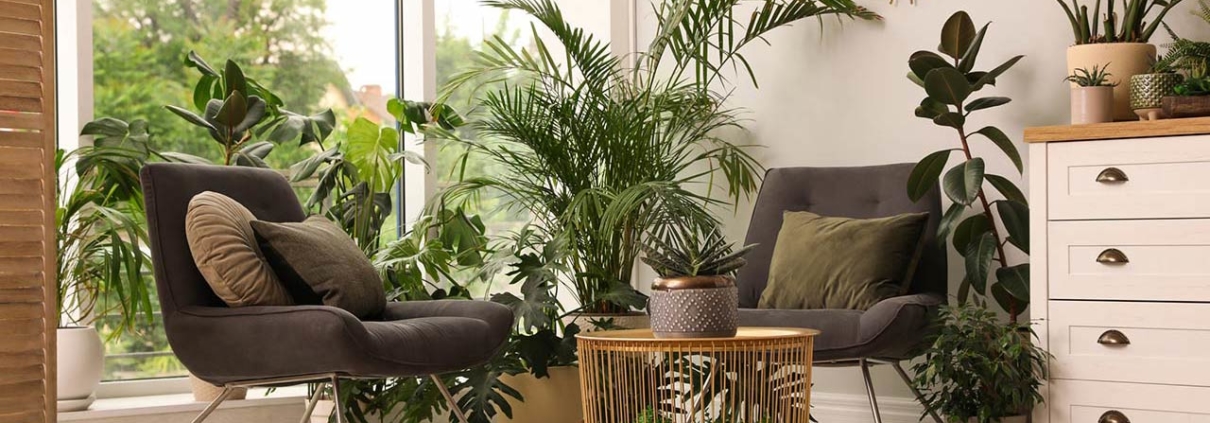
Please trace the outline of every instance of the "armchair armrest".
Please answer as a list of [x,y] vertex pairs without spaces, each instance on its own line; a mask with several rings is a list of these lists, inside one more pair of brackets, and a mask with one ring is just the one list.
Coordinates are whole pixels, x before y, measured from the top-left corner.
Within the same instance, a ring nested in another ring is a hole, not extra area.
[[864,312],[861,317],[861,333],[859,338],[863,344],[869,344],[874,351],[885,351],[894,356],[905,353],[915,347],[926,338],[925,331],[932,322],[932,317],[936,309],[945,302],[944,297],[936,294],[911,294],[885,299]]

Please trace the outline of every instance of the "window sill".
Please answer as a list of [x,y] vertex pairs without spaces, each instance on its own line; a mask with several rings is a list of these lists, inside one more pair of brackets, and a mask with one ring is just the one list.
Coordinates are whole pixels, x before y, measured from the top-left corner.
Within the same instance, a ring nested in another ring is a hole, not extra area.
[[[177,421],[176,415],[185,417],[182,421],[188,422],[206,407],[207,403],[195,401],[191,393],[98,399],[88,410],[73,412],[58,413],[58,422],[107,422],[111,421],[132,422],[154,422]],[[229,400],[223,403],[215,413],[215,417],[226,414],[246,416],[268,414],[273,416],[272,421],[296,421],[303,411],[306,394],[306,386],[293,386],[276,389],[273,393],[266,395],[268,389],[250,389],[245,400]],[[229,421],[271,421],[261,416],[255,419],[237,418]],[[167,415],[172,415],[173,419],[164,419]]]

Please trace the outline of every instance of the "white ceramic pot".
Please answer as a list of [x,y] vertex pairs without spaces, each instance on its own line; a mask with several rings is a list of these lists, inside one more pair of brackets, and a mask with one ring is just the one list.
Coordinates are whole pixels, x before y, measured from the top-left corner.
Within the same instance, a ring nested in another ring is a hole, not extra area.
[[1099,86],[1095,87],[1077,87],[1071,88],[1071,124],[1087,124],[1109,122],[1114,121],[1114,88],[1107,86]]
[[1135,75],[1150,73],[1151,64],[1156,60],[1156,48],[1153,44],[1139,43],[1100,43],[1071,46],[1067,51],[1068,76],[1076,69],[1081,68],[1091,71],[1094,66],[1106,69],[1111,75],[1108,82],[1118,84],[1113,90],[1113,119],[1121,121],[1138,119],[1130,106],[1130,78]]
[[57,411],[77,411],[87,409],[95,399],[95,392],[102,378],[104,354],[103,346],[98,332],[93,327],[69,327],[56,329],[57,341]]
[[549,377],[539,379],[528,373],[513,376],[507,375],[501,377],[501,381],[521,392],[524,402],[505,396],[512,409],[513,415],[511,419],[501,414],[496,417],[494,421],[502,423],[526,423],[537,422],[560,423],[578,423],[584,420],[580,392],[580,376],[578,367],[570,366],[561,366],[549,368]]

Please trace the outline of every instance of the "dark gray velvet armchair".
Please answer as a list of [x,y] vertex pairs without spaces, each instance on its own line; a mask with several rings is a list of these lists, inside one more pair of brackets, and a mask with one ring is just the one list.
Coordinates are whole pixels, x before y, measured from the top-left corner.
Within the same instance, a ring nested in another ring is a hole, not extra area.
[[938,306],[945,302],[948,284],[945,251],[934,236],[929,241],[907,295],[884,300],[868,310],[772,310],[755,308],[767,283],[770,262],[781,225],[783,211],[807,211],[826,216],[861,218],[885,217],[906,213],[929,212],[930,218],[926,234],[935,234],[941,214],[940,196],[936,188],[918,202],[912,202],[906,194],[907,180],[914,163],[864,167],[828,168],[776,168],[768,171],[756,202],[745,244],[759,244],[748,256],[749,263],[738,274],[740,305],[739,324],[746,326],[787,326],[819,329],[823,332],[815,341],[814,357],[817,364],[861,367],[875,422],[880,423],[881,418],[869,370],[872,364],[891,364],[909,387],[913,386],[899,362],[913,357],[912,353],[925,345],[931,318]]
[[[320,305],[272,306],[229,308],[213,292],[195,266],[185,235],[185,216],[190,199],[203,191],[221,192],[246,206],[258,219],[276,222],[298,222],[306,217],[289,183],[278,173],[261,169],[173,164],[149,164],[141,173],[146,200],[152,258],[167,339],[181,362],[195,377],[224,387],[223,393],[198,416],[194,423],[204,420],[234,388],[318,382],[338,387],[341,379],[429,376],[476,366],[488,361],[504,344],[514,319],[508,307],[484,301],[426,301],[389,303],[380,321],[362,321],[342,309]],[[466,421],[438,378],[432,377],[461,420]],[[305,410],[309,416],[319,396],[318,389]],[[343,412],[337,407],[337,422],[343,422]]]

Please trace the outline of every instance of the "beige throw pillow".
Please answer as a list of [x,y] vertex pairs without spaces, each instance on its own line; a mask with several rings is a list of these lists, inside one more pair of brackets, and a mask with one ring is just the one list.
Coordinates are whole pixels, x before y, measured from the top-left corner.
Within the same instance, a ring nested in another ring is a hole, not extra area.
[[255,217],[247,208],[227,196],[214,192],[206,191],[195,196],[189,203],[185,222],[187,239],[194,260],[200,272],[216,294],[230,307],[261,305],[290,305],[294,303],[284,286],[280,282],[261,251],[251,224]]

